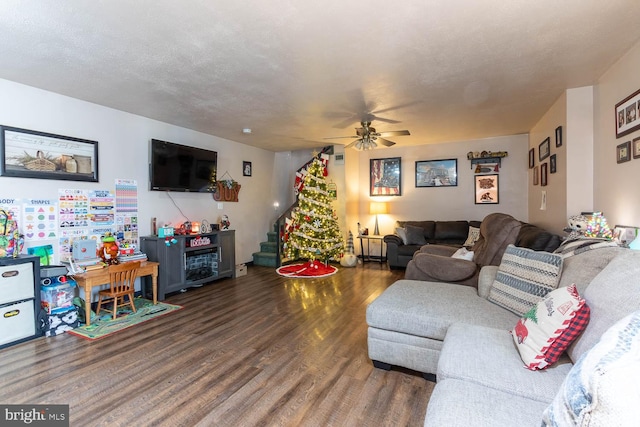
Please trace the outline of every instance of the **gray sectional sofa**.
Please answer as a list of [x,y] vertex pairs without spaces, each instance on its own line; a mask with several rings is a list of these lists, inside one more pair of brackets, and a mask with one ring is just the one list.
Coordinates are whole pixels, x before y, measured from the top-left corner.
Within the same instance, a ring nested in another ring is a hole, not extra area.
[[[574,366],[615,322],[640,309],[640,251],[609,246],[573,254],[564,258],[559,287],[575,284],[591,309],[590,323],[557,363],[545,370],[533,371],[525,369],[510,332],[521,317],[487,300],[498,266],[487,266],[481,270],[477,288],[462,285],[414,280],[400,280],[393,284],[367,307],[369,357],[377,368],[389,369],[395,365],[423,373],[426,378],[438,381],[427,408],[425,426],[513,426],[540,425],[545,411],[555,399],[562,399],[563,381],[581,375]],[[623,384],[616,384],[615,388],[639,399],[640,369],[636,369]],[[624,425],[617,419],[611,419],[605,414],[605,420],[613,421],[611,425]],[[593,413],[583,409],[581,416],[594,417]],[[593,409],[597,402],[590,402],[585,408]],[[629,392],[629,384],[636,384]],[[638,411],[630,407],[628,411]],[[624,416],[630,415],[622,410]]]

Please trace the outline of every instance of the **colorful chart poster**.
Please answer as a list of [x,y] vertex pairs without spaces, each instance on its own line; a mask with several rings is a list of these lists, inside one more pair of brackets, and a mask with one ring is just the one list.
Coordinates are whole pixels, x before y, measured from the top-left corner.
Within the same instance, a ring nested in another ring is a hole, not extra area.
[[117,179],[115,183],[116,191],[116,204],[118,213],[133,213],[137,215],[138,209],[137,200],[138,202],[137,193],[137,181],[135,180]]
[[58,209],[56,200],[46,199],[28,199],[23,205],[23,222],[20,229],[24,232],[25,243],[33,242],[58,238]]
[[107,190],[102,190],[98,191],[92,191],[89,195],[89,218],[91,226],[104,228],[105,227],[112,227],[115,223],[114,214],[115,216],[115,199],[113,193]]
[[137,180],[117,179],[115,183],[116,191],[116,234],[121,248],[132,248],[136,251],[139,244],[138,215]]
[[61,229],[77,228],[89,226],[89,202],[88,191],[75,189],[61,189],[59,192],[59,224]]

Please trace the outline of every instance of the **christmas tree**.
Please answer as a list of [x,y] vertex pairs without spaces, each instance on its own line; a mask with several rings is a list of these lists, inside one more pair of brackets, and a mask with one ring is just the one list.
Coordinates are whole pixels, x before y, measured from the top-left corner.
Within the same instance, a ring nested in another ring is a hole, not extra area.
[[337,218],[331,204],[331,197],[327,189],[326,172],[326,157],[314,157],[305,170],[299,173],[296,186],[299,192],[298,205],[292,212],[291,218],[286,221],[284,240],[285,255],[291,259],[301,258],[326,262],[330,259],[338,259],[344,250],[343,238],[338,225]]

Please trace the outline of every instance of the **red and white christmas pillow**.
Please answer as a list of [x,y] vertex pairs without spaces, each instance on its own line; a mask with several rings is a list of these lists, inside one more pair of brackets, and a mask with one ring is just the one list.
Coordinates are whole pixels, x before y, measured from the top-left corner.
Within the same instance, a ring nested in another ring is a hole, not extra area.
[[526,368],[531,370],[544,369],[557,361],[566,349],[579,335],[586,327],[589,320],[590,310],[584,299],[579,296],[575,284],[567,287],[559,288],[549,293],[521,318],[512,331],[514,341]]

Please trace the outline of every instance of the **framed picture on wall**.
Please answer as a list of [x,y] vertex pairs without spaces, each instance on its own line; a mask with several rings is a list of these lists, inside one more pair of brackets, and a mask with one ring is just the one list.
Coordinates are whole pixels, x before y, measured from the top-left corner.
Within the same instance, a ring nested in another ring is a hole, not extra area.
[[548,165],[546,162],[540,165],[540,185],[543,186],[547,186],[548,182]]
[[622,163],[631,160],[631,140],[626,142],[618,145],[616,149],[617,164],[618,163]]
[[393,157],[395,158],[370,159],[370,196],[401,196],[401,157]]
[[252,176],[252,163],[248,161],[243,161],[243,176]]
[[499,204],[499,174],[488,174],[486,175],[474,175],[475,204]]
[[616,138],[622,137],[640,128],[640,89],[616,104],[615,109],[616,131]]
[[562,126],[558,126],[555,130],[555,143],[556,147],[558,147],[562,146],[563,141],[562,138]]
[[529,160],[528,158],[529,169],[532,169],[535,165],[535,149],[533,148],[532,147],[529,151]]
[[415,161],[415,187],[442,187],[457,186],[457,159],[448,159],[444,160]]
[[98,142],[89,140],[5,126],[0,126],[0,176],[63,180],[98,182]]
[[551,174],[556,173],[557,169],[557,156],[558,155],[554,154],[552,155],[551,155],[549,163],[549,170]]
[[549,157],[550,153],[550,137],[547,137],[543,142],[539,144],[539,161],[541,162],[548,157]]
[[640,158],[640,137],[633,139],[632,147],[633,157],[634,159],[639,158]]
[[537,166],[535,166],[533,170],[533,185],[538,185],[539,183],[539,167]]

